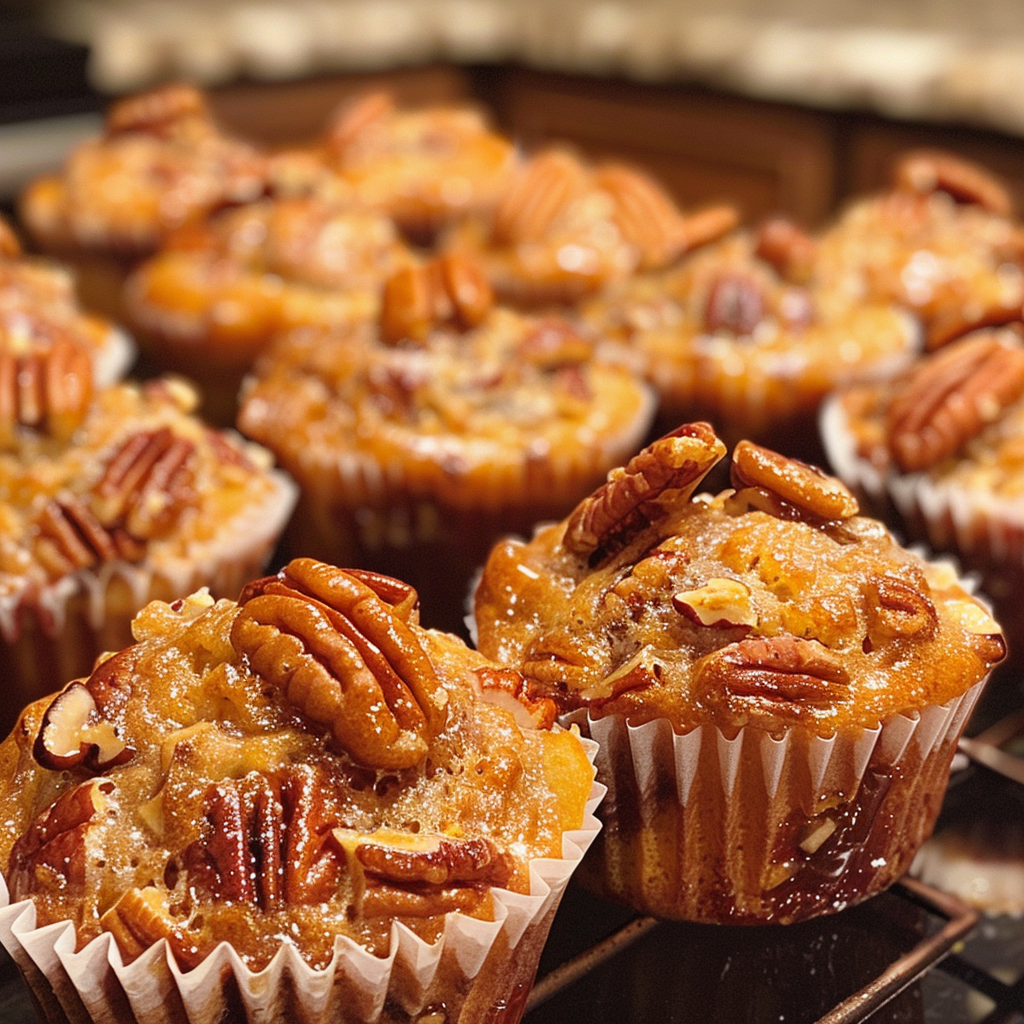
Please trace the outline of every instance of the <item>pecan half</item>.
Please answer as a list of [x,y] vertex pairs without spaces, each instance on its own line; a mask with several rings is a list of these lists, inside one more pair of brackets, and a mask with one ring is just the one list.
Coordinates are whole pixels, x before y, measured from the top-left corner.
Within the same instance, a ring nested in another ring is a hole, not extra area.
[[1024,348],[992,332],[986,332],[945,348],[919,363],[889,406],[886,423],[889,449],[898,467],[907,473],[930,468],[956,452],[1024,394]]
[[394,99],[387,92],[372,92],[359,97],[344,106],[328,132],[327,145],[339,155],[359,137],[368,127],[393,113],[395,109]]
[[534,698],[529,692],[527,678],[515,669],[486,666],[474,670],[484,700],[509,709],[523,728],[550,728],[554,723],[557,713],[557,708],[553,700],[544,697]]
[[210,786],[204,796],[205,835],[182,851],[182,863],[188,873],[189,886],[220,900],[246,902],[267,911],[283,904],[321,903],[336,892],[342,869],[342,856],[331,836],[338,820],[324,811],[323,782],[309,766],[297,766],[273,776],[253,772],[243,778],[227,780]]
[[767,220],[758,227],[753,254],[773,266],[784,279],[796,283],[806,283],[812,275],[817,249],[817,241],[791,221],[781,217]]
[[732,484],[738,490],[735,498],[782,518],[798,518],[818,522],[844,521],[859,513],[858,501],[841,482],[816,468],[794,459],[790,459],[748,441],[741,441],[736,445],[730,470]]
[[22,250],[20,242],[11,225],[4,219],[0,216],[0,257],[7,259],[15,259],[22,255]]
[[110,457],[92,491],[91,506],[96,518],[106,527],[122,526],[132,537],[147,539],[158,536],[173,526],[182,511],[195,500],[193,465],[195,444],[190,440],[176,436],[170,428],[163,427],[153,431],[143,431],[132,435],[119,445]]
[[941,310],[925,325],[925,347],[927,351],[935,351],[977,330],[1012,325],[1019,331],[1024,330],[1024,309],[1019,301],[995,302],[980,308],[971,303]]
[[491,231],[493,242],[498,245],[512,245],[542,239],[560,212],[584,187],[587,174],[581,162],[566,151],[550,150],[535,156],[526,163],[512,181],[495,211]]
[[638,269],[650,269],[665,265],[681,253],[686,243],[681,215],[674,201],[657,182],[635,169],[620,164],[609,164],[598,169],[593,177],[595,186],[609,194],[614,206],[613,218],[624,240],[634,246],[639,254]]
[[120,527],[106,528],[93,514],[87,505],[75,495],[49,501],[36,519],[33,552],[35,558],[52,579],[58,579],[79,570],[93,568],[104,563],[118,560],[136,562],[145,556],[145,546]]
[[19,354],[6,350],[0,351],[0,446],[9,447],[16,443],[19,429],[23,427],[41,431],[59,440],[65,440],[71,436],[85,418],[92,395],[93,378],[91,358],[83,348],[66,339],[58,338],[50,347]]
[[358,575],[309,559],[295,559],[277,574],[246,590],[230,636],[236,651],[246,656],[253,671],[280,689],[285,699],[310,720],[329,729],[335,744],[364,766],[388,771],[416,766],[426,755],[431,741],[443,727],[447,714],[447,696],[413,627],[376,590]]
[[611,471],[605,484],[579,504],[567,520],[562,544],[568,552],[596,567],[651,531],[654,524],[665,516],[671,506],[687,502],[703,478],[725,453],[725,447],[707,422],[683,425],[651,444],[631,459],[627,465]]
[[108,134],[136,131],[162,135],[177,122],[191,118],[209,119],[209,111],[202,93],[194,87],[183,83],[173,83],[123,99],[113,104],[107,113],[105,127]]
[[89,780],[65,792],[37,818],[11,849],[7,878],[13,900],[19,900],[42,888],[49,888],[74,893],[85,885],[88,867],[87,838],[97,819],[108,811],[114,787],[109,781]]
[[714,333],[725,331],[738,336],[750,336],[764,318],[768,307],[767,300],[759,284],[752,276],[737,272],[724,272],[717,275],[712,282],[707,295],[704,313],[704,325],[707,331]]
[[479,325],[493,308],[493,292],[481,267],[473,260],[463,255],[453,253],[441,256],[422,266],[401,268],[385,282],[380,319],[381,338],[391,345],[406,340],[424,342],[432,329],[449,326],[464,331]]
[[739,212],[736,207],[729,205],[717,205],[692,212],[684,216],[680,231],[684,251],[689,252],[722,238],[737,227],[740,222]]
[[897,637],[917,638],[923,640],[930,639],[938,629],[938,615],[932,600],[911,582],[889,575],[882,575],[869,581],[866,591],[869,646],[873,649]]
[[699,700],[716,712],[739,719],[756,711],[783,719],[799,718],[803,708],[826,710],[851,700],[848,673],[838,658],[818,642],[789,635],[771,637],[751,637],[727,646],[709,654],[699,661],[695,670],[694,685]]
[[1009,192],[1003,183],[983,167],[949,152],[923,149],[911,151],[900,158],[895,167],[893,177],[895,187],[922,194],[944,191],[959,203],[976,204],[1000,216],[1009,217],[1013,212],[1013,203]]

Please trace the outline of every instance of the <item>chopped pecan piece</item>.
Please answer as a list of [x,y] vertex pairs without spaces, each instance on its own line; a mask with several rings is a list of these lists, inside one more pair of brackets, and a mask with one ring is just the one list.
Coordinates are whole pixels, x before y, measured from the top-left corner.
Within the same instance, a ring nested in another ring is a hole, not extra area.
[[756,710],[785,720],[801,715],[801,708],[825,710],[851,700],[848,673],[838,658],[816,641],[783,635],[772,637],[752,637],[724,647],[706,656],[698,662],[695,672],[695,687],[700,701],[713,709],[740,718]]
[[751,275],[735,272],[724,272],[715,277],[708,292],[704,314],[704,327],[711,333],[726,331],[738,336],[749,336],[763,320],[767,311],[767,301],[758,282]]
[[227,780],[210,786],[204,797],[204,815],[207,825],[202,837],[183,851],[182,858],[189,884],[219,900],[246,902],[267,911],[283,904],[307,904],[323,902],[336,892],[341,871],[341,854],[331,836],[338,819],[325,810],[323,782],[309,766],[297,766],[272,776],[253,772],[243,778]]
[[570,321],[552,316],[541,319],[523,340],[518,352],[525,361],[542,369],[553,370],[585,363],[591,356],[593,349],[591,344]]
[[95,699],[87,685],[77,681],[71,683],[52,700],[43,717],[33,749],[33,755],[38,763],[45,768],[56,771],[64,771],[79,767],[98,773],[130,760],[134,752],[120,735],[117,727],[100,712]]
[[163,427],[156,430],[137,432],[121,443],[110,457],[92,492],[91,505],[96,518],[106,527],[121,526],[134,538],[149,539],[158,536],[173,526],[184,509],[195,500],[193,462],[195,450],[194,442],[175,435],[169,427]]
[[166,940],[179,963],[187,968],[198,965],[206,953],[187,932],[187,922],[178,918],[170,909],[166,895],[156,887],[128,889],[100,919],[101,927],[113,936],[125,960],[134,960],[161,939]]
[[73,893],[85,885],[88,868],[87,835],[100,816],[109,810],[114,786],[109,781],[89,780],[67,791],[37,818],[11,849],[7,878],[13,900],[19,900],[44,887],[51,887]]
[[533,698],[529,692],[526,677],[514,669],[485,666],[475,670],[483,698],[491,703],[503,706],[511,710],[520,725],[527,728],[550,728],[555,720],[558,708],[550,698]]
[[758,625],[758,616],[751,602],[751,590],[740,581],[726,578],[713,578],[701,587],[692,590],[675,592],[672,596],[672,604],[675,609],[699,625],[716,628],[751,627]]
[[1024,394],[1024,348],[992,332],[986,332],[941,350],[918,365],[889,406],[886,425],[890,451],[899,468],[907,473],[929,468],[956,452]]
[[535,155],[520,171],[510,185],[495,211],[491,232],[494,243],[498,245],[512,245],[542,239],[552,223],[568,202],[576,196],[585,184],[586,173],[580,162],[568,152],[551,150]]
[[757,233],[754,252],[756,256],[772,265],[783,278],[796,283],[805,283],[812,275],[818,245],[813,238],[791,221],[784,218],[772,218],[761,224]]
[[8,350],[0,351],[0,446],[9,447],[16,442],[19,428],[25,427],[44,432],[60,441],[69,438],[85,418],[92,395],[93,374],[90,357],[83,347],[59,337],[50,347],[18,355]]
[[109,529],[103,526],[79,497],[68,496],[62,499],[54,499],[46,504],[37,519],[34,555],[53,580],[57,579],[79,570],[93,568],[104,563],[119,560],[134,562],[145,556],[145,546],[119,526]]
[[276,575],[246,589],[230,635],[236,651],[246,656],[253,671],[280,689],[285,699],[312,721],[329,729],[335,744],[364,766],[388,771],[418,765],[447,718],[447,696],[417,635],[406,620],[407,608],[398,613],[364,578],[310,559],[295,559]]
[[785,457],[748,441],[741,441],[736,445],[730,470],[732,483],[737,490],[736,498],[783,518],[798,518],[818,522],[832,522],[846,520],[858,514],[859,508],[856,499],[840,481],[805,463]]
[[485,274],[476,262],[460,254],[446,254],[418,267],[405,267],[393,274],[385,283],[380,318],[381,337],[390,345],[409,340],[421,342],[427,338],[431,330],[448,326],[464,331],[479,325],[493,308],[493,293]]
[[143,93],[125,98],[113,104],[107,114],[105,124],[106,132],[111,135],[131,131],[145,132],[156,135],[164,134],[178,122],[192,118],[209,119],[209,111],[202,93],[194,87],[181,83],[166,85]]
[[958,202],[976,204],[999,216],[1010,217],[1013,212],[1013,203],[1007,188],[986,169],[954,154],[937,150],[916,150],[903,155],[896,165],[893,178],[895,186],[911,192],[926,194],[938,191],[945,192]]
[[702,479],[725,453],[725,447],[707,423],[694,423],[681,426],[644,449],[624,466],[611,471],[605,484],[577,506],[567,521],[562,543],[566,550],[594,567],[609,559],[649,533],[656,522],[667,514],[668,507],[687,502]]

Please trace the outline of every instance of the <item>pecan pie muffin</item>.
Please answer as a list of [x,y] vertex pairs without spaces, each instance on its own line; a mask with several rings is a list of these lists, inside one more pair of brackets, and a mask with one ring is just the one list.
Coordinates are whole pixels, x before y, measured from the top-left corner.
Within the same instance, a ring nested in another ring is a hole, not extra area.
[[237,394],[243,375],[275,336],[301,325],[343,325],[378,314],[383,279],[413,259],[392,221],[382,214],[309,197],[264,200],[222,212],[202,224],[176,231],[158,253],[137,268],[126,283],[125,300],[129,321],[159,367],[185,373],[202,387],[204,416],[218,422],[233,423],[237,412]]
[[186,1024],[227,1019],[381,1021],[438,1020],[516,1024],[522,1013],[550,921],[570,875],[596,831],[594,769],[578,734],[553,726],[554,706],[525,698],[520,674],[488,662],[452,636],[420,628],[416,591],[393,578],[301,559],[243,589],[237,603],[198,593],[170,604],[151,602],[133,622],[137,643],[100,661],[92,673],[28,708],[0,751],[0,862],[14,905],[0,912],[0,938],[24,964],[56,922],[67,922],[75,952],[35,986],[52,1002],[81,1007],[96,1021],[125,1016]]
[[192,415],[196,394],[180,381],[160,380],[141,386],[126,383],[94,391],[89,359],[67,343],[20,355],[0,350],[0,645],[6,665],[4,710],[0,728],[8,729],[24,704],[87,672],[98,655],[126,644],[132,615],[151,598],[172,599],[207,584],[219,595],[231,594],[264,567],[294,502],[294,485],[271,467],[270,453],[233,435],[214,431]]
[[973,329],[1018,320],[1024,297],[1024,233],[1013,217],[1013,204],[1005,185],[985,169],[948,152],[915,150],[904,155],[895,165],[892,188],[888,192],[856,201],[821,235],[816,260],[816,273],[825,281],[847,293],[854,300],[873,298],[893,301],[914,312],[924,323],[927,348],[936,348]]
[[636,168],[616,163],[590,165],[567,149],[554,147],[534,155],[512,178],[491,215],[470,220],[449,233],[442,244],[453,251],[468,252],[481,261],[499,299],[522,306],[570,304],[634,273],[668,266],[685,253],[737,225],[737,212],[729,207],[716,207],[685,216],[660,184]]
[[859,516],[857,501],[838,480],[746,441],[736,447],[730,469],[734,486],[713,497],[691,495],[726,449],[706,423],[684,425],[642,451],[562,522],[540,528],[530,542],[508,541],[493,549],[474,597],[479,650],[529,677],[533,695],[554,698],[565,717],[599,742],[598,779],[608,786],[602,835],[583,873],[600,892],[659,916],[723,923],[787,923],[838,910],[882,890],[903,873],[934,826],[957,741],[989,670],[1006,652],[999,626],[946,566],[931,564],[900,548],[879,522]]
[[470,106],[432,106],[419,109],[401,108],[388,93],[375,92],[361,96],[344,106],[326,132],[321,148],[327,166],[348,192],[364,207],[388,214],[416,242],[429,242],[439,229],[463,217],[491,209],[519,160],[512,142],[492,129],[480,111]]
[[289,550],[398,575],[417,587],[423,599],[427,625],[461,631],[469,582],[494,541],[508,533],[529,532],[539,520],[563,515],[615,465],[640,448],[654,408],[649,391],[627,368],[602,361],[597,339],[561,318],[528,316],[496,305],[479,267],[454,255],[397,272],[385,285],[380,320],[346,332],[297,331],[274,346],[244,390],[239,426],[243,433],[270,448],[303,491],[287,539]]
[[81,348],[91,361],[94,380],[101,386],[114,383],[127,372],[135,353],[134,343],[124,330],[105,319],[85,312],[78,303],[71,274],[59,265],[24,255],[19,240],[6,220],[0,217],[0,347],[18,354],[33,350],[44,350],[58,344],[65,343]]
[[87,305],[121,320],[121,287],[128,269],[141,257],[153,252],[170,229],[200,219],[220,206],[252,200],[264,192],[268,170],[264,157],[250,145],[223,134],[212,118],[204,94],[190,86],[175,83],[120,100],[109,107],[102,135],[73,149],[60,172],[33,181],[18,201],[20,218],[38,248],[71,264],[76,270],[79,293]]
[[586,304],[581,313],[587,322],[630,350],[658,395],[657,434],[690,419],[709,419],[726,440],[754,439],[803,458],[822,461],[815,420],[822,399],[840,383],[889,375],[912,359],[919,348],[919,329],[912,317],[889,300],[866,298],[856,300],[814,279],[815,239],[790,222],[775,218],[753,231],[732,231],[665,272],[637,275]]
[[1024,346],[1018,329],[989,328],[974,332],[932,354],[890,383],[852,388],[833,397],[823,410],[822,435],[831,464],[842,479],[911,538],[928,543],[934,550],[954,554],[965,569],[980,574],[983,590],[995,603],[999,619],[1009,632],[1011,653],[1024,654],[1024,616],[1020,604],[1024,575]]

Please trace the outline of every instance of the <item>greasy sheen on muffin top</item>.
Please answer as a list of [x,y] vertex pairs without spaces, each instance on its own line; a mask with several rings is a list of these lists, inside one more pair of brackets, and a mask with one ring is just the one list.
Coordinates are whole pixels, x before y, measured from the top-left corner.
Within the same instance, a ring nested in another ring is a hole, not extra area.
[[153,602],[135,619],[136,644],[101,661],[90,676],[31,706],[0,750],[0,863],[14,901],[32,897],[40,923],[73,920],[79,947],[104,931],[112,934],[127,960],[164,938],[183,968],[197,965],[220,940],[229,942],[249,967],[260,970],[287,941],[315,968],[330,961],[337,936],[350,936],[377,954],[387,952],[391,924],[397,920],[432,942],[450,911],[490,918],[494,887],[528,893],[530,859],[562,856],[562,833],[581,827],[594,773],[578,736],[554,727],[551,703],[527,701],[519,674],[496,667],[451,636],[419,627],[417,592],[392,578],[301,559],[246,587],[238,602],[212,600],[204,591],[172,604]]
[[701,480],[726,451],[707,423],[683,425],[640,452],[562,522],[542,527],[528,543],[510,539],[493,550],[474,596],[479,649],[490,658],[519,669],[565,710],[585,706],[594,717],[624,713],[632,724],[667,717],[678,733],[708,723],[731,733],[752,724],[775,733],[797,725],[824,737],[846,729],[870,728],[890,716],[946,702],[981,680],[1006,651],[1000,630],[981,603],[965,590],[949,567],[930,564],[900,547],[880,523],[859,515],[858,503],[840,482],[813,468],[745,441],[736,446],[731,467],[733,488],[716,495],[693,496]]

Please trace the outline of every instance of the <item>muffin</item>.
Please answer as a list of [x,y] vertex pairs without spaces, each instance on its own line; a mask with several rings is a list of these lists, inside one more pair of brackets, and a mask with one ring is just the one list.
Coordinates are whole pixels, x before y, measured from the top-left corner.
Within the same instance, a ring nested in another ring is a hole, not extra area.
[[693,253],[669,270],[635,276],[587,303],[581,314],[589,324],[630,350],[658,395],[657,435],[689,419],[708,419],[730,444],[745,437],[820,463],[816,418],[821,401],[838,384],[890,375],[913,358],[920,346],[918,324],[891,300],[869,297],[855,301],[838,289],[826,287],[813,276],[817,241],[789,222],[772,219],[753,231],[734,231]]
[[854,201],[821,236],[815,267],[820,277],[858,301],[867,298],[891,300],[914,312],[924,323],[927,348],[936,348],[975,328],[999,325],[1018,318],[1024,298],[1024,233],[1013,217],[1013,205],[1005,185],[983,168],[947,152],[914,150],[901,157],[894,170],[891,190]]
[[589,164],[567,149],[553,146],[533,156],[510,181],[491,215],[470,219],[447,234],[442,243],[448,250],[470,254],[481,262],[499,299],[520,306],[569,305],[635,273],[667,266],[685,252],[735,226],[738,217],[731,207],[715,207],[685,217],[661,185],[638,169],[617,163]]
[[1019,328],[991,328],[974,332],[932,354],[889,383],[849,389],[834,396],[823,410],[822,436],[835,473],[908,536],[939,551],[955,555],[964,568],[980,575],[984,592],[994,601],[998,617],[1008,632],[1013,664],[1024,654],[1024,619],[1019,600],[1024,579],[1024,349]]
[[124,384],[93,390],[88,359],[64,345],[44,352],[0,359],[0,643],[6,665],[3,728],[8,730],[22,706],[89,670],[99,653],[120,648],[130,639],[130,618],[151,598],[171,600],[207,584],[217,595],[236,594],[242,584],[264,568],[294,502],[294,487],[281,472],[272,471],[269,453],[230,434],[213,431],[192,415],[195,393],[180,381],[160,380],[141,386]]
[[480,111],[469,105],[435,105],[416,109],[400,108],[388,93],[376,92],[363,95],[344,105],[326,132],[320,148],[325,164],[361,206],[389,215],[410,238],[419,243],[430,242],[441,228],[465,216],[490,210],[519,160],[512,142],[492,129]]
[[385,572],[407,580],[421,593],[429,626],[462,631],[468,583],[494,541],[508,533],[529,532],[539,520],[563,515],[615,465],[639,449],[654,407],[648,390],[626,367],[602,361],[598,339],[561,318],[528,316],[494,304],[485,279],[473,263],[451,256],[398,272],[385,284],[380,319],[347,332],[297,331],[273,347],[245,387],[238,425],[243,433],[272,450],[303,492],[287,536],[288,551]]
[[564,717],[599,742],[598,779],[608,786],[602,834],[584,874],[599,892],[657,916],[732,924],[789,923],[842,909],[880,891],[902,874],[935,824],[958,738],[990,668],[1006,653],[1001,633],[985,607],[962,587],[950,567],[929,563],[900,548],[880,523],[860,516],[855,498],[834,478],[746,441],[735,447],[731,470],[734,489],[693,498],[692,493],[726,449],[707,424],[686,424],[642,451],[563,521],[540,528],[529,542],[510,540],[496,547],[485,564],[474,600],[480,652],[527,675],[534,695],[555,699]]
[[[0,863],[14,905],[0,911],[0,934],[44,1004],[78,1007],[73,1019],[152,1019],[189,1024],[227,1019],[391,1021],[432,1020],[514,1024],[520,1018],[547,931],[562,891],[596,830],[594,770],[578,734],[552,726],[553,708],[521,697],[522,678],[485,660],[453,637],[419,627],[417,593],[398,580],[302,559],[244,588],[237,603],[198,593],[170,604],[152,602],[134,620],[137,643],[102,660],[89,676],[30,706],[2,748]],[[40,947],[50,958],[39,977]]]
[[46,350],[59,343],[66,343],[82,350],[91,362],[93,379],[101,386],[117,382],[127,371],[135,355],[134,343],[124,330],[105,319],[85,312],[78,304],[71,274],[63,267],[45,260],[24,256],[19,241],[7,221],[0,217],[0,348],[16,354]]
[[121,288],[127,271],[138,259],[153,252],[170,229],[201,219],[220,206],[250,201],[263,193],[268,170],[264,157],[250,145],[222,133],[211,116],[204,95],[192,86],[172,84],[117,101],[108,110],[103,134],[74,148],[60,171],[33,181],[19,199],[19,216],[35,244],[46,253],[68,262],[75,268],[79,293],[86,306],[122,320]]
[[129,320],[159,367],[185,373],[198,382],[204,395],[204,415],[220,423],[233,423],[237,412],[237,394],[243,376],[274,337],[300,325],[342,325],[378,315],[383,279],[413,259],[390,219],[381,214],[307,197],[263,200],[216,214],[202,224],[175,232],[158,253],[138,266],[126,284],[125,299]]

